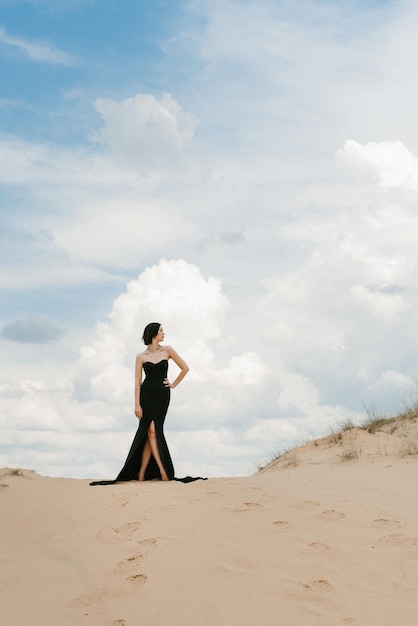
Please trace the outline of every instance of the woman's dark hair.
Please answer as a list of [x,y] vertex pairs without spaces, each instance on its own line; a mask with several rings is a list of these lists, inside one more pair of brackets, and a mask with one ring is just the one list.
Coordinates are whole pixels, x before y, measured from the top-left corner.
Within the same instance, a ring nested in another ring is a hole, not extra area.
[[145,344],[145,345],[149,345],[152,343],[152,339],[157,335],[161,326],[161,324],[156,322],[152,322],[147,325],[144,330],[142,339]]

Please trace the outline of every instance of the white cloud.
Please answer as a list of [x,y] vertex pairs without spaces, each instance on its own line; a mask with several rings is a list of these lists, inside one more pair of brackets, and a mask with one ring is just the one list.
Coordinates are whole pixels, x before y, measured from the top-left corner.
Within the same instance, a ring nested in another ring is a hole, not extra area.
[[39,192],[36,186],[41,183],[48,186],[56,194],[63,191],[62,185],[72,189],[72,195],[93,187],[98,194],[104,188],[108,188],[114,185],[144,185],[144,181],[138,178],[138,174],[134,174],[102,155],[93,152],[85,147],[70,149],[58,145],[25,141],[16,137],[2,136],[0,140],[0,180],[7,188],[16,185],[29,185],[31,193]]
[[407,310],[407,303],[404,296],[397,294],[374,291],[362,285],[357,285],[353,287],[351,292],[356,299],[379,321],[390,327],[395,319],[399,319],[403,311]]
[[29,59],[50,64],[64,65],[65,66],[73,65],[76,61],[74,56],[62,50],[60,50],[44,42],[26,40],[22,38],[14,36],[8,34],[4,28],[0,26],[0,43],[13,47],[24,53]]
[[405,146],[402,141],[390,142],[370,142],[365,145],[355,141],[350,140],[345,143],[344,149],[339,152],[340,159],[353,166],[357,171],[362,168],[372,173],[380,186],[388,189],[393,188],[401,188],[413,191],[418,191],[418,158],[413,155]]
[[66,253],[72,259],[97,265],[112,267],[138,267],[149,254],[160,254],[170,242],[189,236],[193,228],[180,214],[176,206],[164,200],[147,200],[139,195],[136,199],[130,193],[125,191],[124,195],[113,198],[103,198],[91,201],[84,201],[72,211],[57,219],[45,216],[44,224],[40,224],[44,231],[49,233],[55,248]]
[[233,387],[241,387],[245,385],[251,385],[258,386],[270,370],[263,362],[259,354],[255,352],[247,352],[239,356],[233,356],[227,368],[219,370],[216,376],[220,384]]
[[281,372],[280,379],[280,386],[279,405],[286,410],[296,408],[306,414],[308,414],[312,411],[312,407],[317,407],[319,396],[318,390],[311,380],[306,377],[299,374],[294,374],[286,372]]
[[[293,404],[302,411],[314,415],[309,405],[320,408],[321,415],[332,414],[331,401],[345,405],[348,410],[376,396],[379,388],[376,383],[382,372],[393,368],[399,378],[416,374],[414,359],[406,357],[404,341],[416,344],[414,337],[415,311],[418,304],[416,290],[418,257],[413,233],[417,233],[418,219],[411,184],[405,196],[402,179],[398,178],[399,166],[396,158],[373,159],[373,170],[394,186],[390,192],[376,188],[374,182],[352,179],[350,185],[332,186],[327,190],[314,187],[309,211],[298,219],[289,219],[279,231],[282,242],[289,241],[303,246],[304,256],[291,271],[274,273],[265,283],[266,293],[258,304],[258,316],[265,321],[264,336],[274,342],[286,367],[280,374],[281,386],[287,380],[292,381],[290,401],[288,387],[282,388],[280,403],[284,408]],[[356,150],[351,151],[349,167],[364,168],[369,146],[356,143]],[[384,142],[381,151],[378,144],[373,146],[372,155],[397,155],[397,145],[393,153]],[[309,188],[305,188],[304,201],[309,201]],[[320,213],[315,219],[308,215],[318,209]],[[414,165],[415,159],[411,153],[407,160]],[[390,405],[395,409],[399,396]]]
[[101,130],[93,135],[96,140],[110,147],[113,153],[133,168],[140,166],[145,171],[162,168],[163,170],[176,171],[181,167],[192,140],[197,124],[197,117],[193,114],[183,111],[178,103],[170,94],[165,93],[159,101],[155,96],[148,94],[138,94],[133,97],[120,101],[109,99],[97,99],[95,103],[96,110],[103,116],[105,124]]
[[[11,138],[3,138],[0,142],[0,177],[12,199],[17,190],[24,195],[30,208],[23,217],[20,211],[9,214],[6,223],[12,233],[12,239],[4,238],[4,252],[10,247],[9,269],[1,275],[0,283],[5,287],[55,283],[107,282],[121,279],[114,275],[122,268],[136,269],[143,266],[152,255],[162,256],[169,245],[197,239],[196,223],[190,220],[187,209],[179,208],[175,200],[160,192],[154,176],[141,177],[138,173],[126,170],[118,163],[95,153],[86,148],[74,151],[48,144],[29,143]],[[32,261],[28,267],[28,255]]]
[[143,326],[150,321],[160,321],[165,327],[167,332],[188,349],[192,350],[194,342],[208,342],[220,335],[222,319],[229,307],[228,299],[222,292],[220,281],[212,276],[205,278],[197,266],[181,260],[162,261],[146,269],[138,279],[128,284],[126,293],[120,295],[116,300],[109,316],[113,327],[126,339],[132,340],[139,337],[138,333],[142,332],[141,321]]

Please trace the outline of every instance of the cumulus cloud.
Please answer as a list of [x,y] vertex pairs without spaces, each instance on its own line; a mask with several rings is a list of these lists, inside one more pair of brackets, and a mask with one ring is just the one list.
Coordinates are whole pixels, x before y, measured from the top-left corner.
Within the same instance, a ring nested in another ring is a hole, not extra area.
[[270,370],[262,360],[259,354],[255,352],[246,352],[239,356],[232,356],[227,367],[219,370],[216,376],[221,386],[241,388],[247,385],[258,387]]
[[47,317],[43,315],[29,315],[15,320],[5,325],[0,333],[2,337],[11,341],[22,343],[28,343],[43,344],[58,340],[62,337],[63,331],[60,327]]
[[[168,246],[196,238],[196,224],[175,199],[157,191],[155,179],[151,176],[146,178],[124,168],[116,161],[95,153],[86,148],[76,151],[47,144],[37,144],[6,137],[0,140],[0,179],[4,184],[6,193],[12,198],[18,186],[32,207],[23,220],[19,212],[7,215],[6,224],[11,237],[5,238],[3,252],[10,248],[7,260],[11,268],[0,277],[0,284],[5,287],[45,284],[91,282],[101,283],[115,280],[114,272],[124,268],[135,269],[144,266],[153,256],[163,256]],[[31,273],[28,272],[28,256],[31,260]],[[17,238],[25,244],[16,245]]]
[[140,166],[146,170],[159,169],[177,170],[182,163],[192,140],[198,121],[194,114],[183,111],[177,102],[170,94],[165,93],[160,100],[150,94],[139,94],[121,101],[110,99],[97,99],[95,103],[96,110],[102,115],[105,123],[103,128],[92,137],[98,141],[109,147],[115,155],[134,168]]
[[378,184],[385,188],[401,188],[413,191],[418,191],[418,159],[405,146],[402,141],[390,142],[371,142],[364,144],[350,140],[345,143],[343,150],[339,151],[339,158],[357,171],[361,169],[371,173],[376,179]]
[[[377,395],[377,382],[384,371],[393,370],[394,362],[398,363],[397,376],[392,376],[393,407],[402,395],[403,375],[410,376],[411,360],[404,355],[404,337],[412,338],[417,297],[415,288],[418,267],[416,246],[410,233],[418,230],[418,220],[414,204],[403,192],[406,188],[411,192],[416,158],[398,144],[364,144],[349,142],[344,146],[350,157],[347,162],[338,154],[339,164],[362,171],[372,167],[376,177],[368,182],[361,178],[339,188],[330,188],[332,206],[316,220],[306,214],[298,219],[290,219],[279,229],[282,240],[304,245],[304,259],[291,271],[275,273],[265,281],[266,293],[259,301],[258,314],[265,320],[269,338],[280,348],[280,355],[287,368],[280,375],[282,389],[279,404],[284,408],[293,404],[304,412],[313,414],[312,407],[321,405],[322,416],[327,413],[326,405],[343,403],[350,410],[363,401],[368,402]],[[408,182],[403,178],[396,155],[402,155],[410,165]],[[310,212],[320,203],[324,206],[325,195],[312,189]],[[391,192],[381,191],[376,187],[382,180]],[[286,379],[293,390],[289,397],[288,385],[282,387]]]

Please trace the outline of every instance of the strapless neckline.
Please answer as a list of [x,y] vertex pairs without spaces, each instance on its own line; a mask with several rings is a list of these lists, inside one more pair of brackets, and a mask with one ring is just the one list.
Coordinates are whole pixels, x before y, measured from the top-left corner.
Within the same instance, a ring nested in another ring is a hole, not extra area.
[[143,365],[148,364],[157,365],[165,361],[168,362],[168,359],[164,358],[157,362],[147,361],[144,362]]

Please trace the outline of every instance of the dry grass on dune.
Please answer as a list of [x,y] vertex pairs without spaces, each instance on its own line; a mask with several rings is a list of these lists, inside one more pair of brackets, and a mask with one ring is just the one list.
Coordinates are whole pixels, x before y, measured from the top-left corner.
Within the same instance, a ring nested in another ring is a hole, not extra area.
[[0,487],[6,487],[9,485],[6,481],[7,477],[22,477],[25,475],[25,471],[23,469],[19,468],[5,468],[1,471],[0,482]]
[[303,461],[315,462],[314,458],[308,455],[314,453],[315,448],[322,451],[327,448],[331,450],[330,461],[333,457],[336,462],[342,462],[353,461],[363,456],[385,456],[392,455],[402,458],[409,456],[418,456],[418,402],[411,407],[396,415],[388,417],[380,414],[374,409],[368,410],[364,421],[358,425],[349,419],[341,423],[327,436],[313,440],[305,444],[277,454],[265,465],[259,466],[258,470],[262,472],[272,469],[292,467]]

